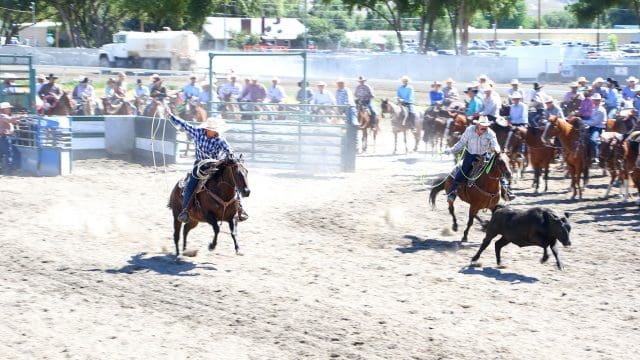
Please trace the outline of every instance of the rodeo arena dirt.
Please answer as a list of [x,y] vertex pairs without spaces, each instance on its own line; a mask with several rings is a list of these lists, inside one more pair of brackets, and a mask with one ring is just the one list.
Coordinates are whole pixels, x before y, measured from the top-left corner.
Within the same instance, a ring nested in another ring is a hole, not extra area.
[[[172,212],[166,207],[173,187],[192,167],[186,164],[146,166],[120,158],[75,160],[70,176],[34,177],[18,172],[0,177],[2,206],[0,218],[2,252],[0,306],[0,359],[70,358],[75,359],[294,359],[305,358],[392,359],[633,359],[640,351],[640,215],[632,182],[630,198],[624,202],[616,187],[605,197],[610,178],[595,167],[581,199],[574,199],[561,157],[552,162],[548,190],[533,193],[531,167],[511,187],[517,199],[501,203],[519,212],[541,206],[555,218],[570,222],[570,246],[556,246],[565,269],[559,270],[553,255],[541,265],[542,247],[510,245],[502,249],[502,267],[496,264],[493,243],[471,267],[471,260],[486,236],[478,220],[470,229],[467,242],[460,242],[470,207],[458,198],[455,209],[460,228],[453,232],[445,192],[436,195],[434,208],[428,202],[432,186],[451,171],[454,157],[426,149],[422,142],[417,152],[393,154],[393,138],[389,118],[383,118],[376,144],[356,158],[356,172],[275,169],[246,163],[251,194],[241,201],[250,218],[238,224],[239,255],[235,253],[228,225],[223,223],[216,250],[207,250],[214,231],[205,222],[190,232],[185,251],[175,258]],[[397,80],[372,82],[380,94],[393,94]],[[484,209],[477,214],[484,222],[492,218],[492,212]],[[565,86],[557,85],[549,90],[564,94]]]

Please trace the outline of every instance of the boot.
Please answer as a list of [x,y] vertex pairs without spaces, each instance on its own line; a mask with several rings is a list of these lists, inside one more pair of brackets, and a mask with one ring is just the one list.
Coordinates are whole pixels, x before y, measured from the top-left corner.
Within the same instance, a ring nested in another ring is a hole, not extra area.
[[188,214],[187,209],[183,209],[178,216],[178,220],[183,223],[188,223],[190,219]]
[[507,186],[503,185],[502,188],[503,191],[507,200],[510,201],[514,200],[517,196],[516,195],[512,193],[511,189]]
[[189,204],[193,193],[198,182],[198,180],[191,175],[189,175],[189,179],[187,180],[187,184],[185,185],[183,203],[182,210],[178,216],[177,219],[183,223],[189,223],[189,216],[187,210]]
[[238,220],[241,222],[246,220],[250,217],[249,216],[244,210],[242,206],[240,206],[238,212]]

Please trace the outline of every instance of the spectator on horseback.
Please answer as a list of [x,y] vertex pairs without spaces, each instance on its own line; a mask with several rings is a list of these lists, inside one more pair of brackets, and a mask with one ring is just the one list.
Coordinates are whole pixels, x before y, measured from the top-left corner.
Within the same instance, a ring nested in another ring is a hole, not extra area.
[[16,88],[14,83],[15,75],[10,73],[3,74],[4,78],[2,84],[0,84],[0,94],[16,94],[17,92]]
[[466,89],[467,99],[468,97],[466,114],[467,118],[471,118],[477,115],[480,110],[482,106],[482,99],[478,95],[478,90],[477,90],[470,87]]
[[219,91],[219,96],[222,101],[229,102],[233,100],[237,100],[241,93],[242,88],[240,83],[236,82],[237,78],[235,74],[231,74],[227,82],[219,88],[218,93]]
[[377,114],[373,105],[373,99],[375,96],[373,89],[370,85],[366,84],[367,79],[363,76],[359,76],[358,81],[359,85],[356,87],[354,94],[356,99],[356,102],[365,105],[369,109],[370,115],[370,127],[375,128],[377,124]]
[[[560,119],[565,119],[564,115],[560,107],[555,104],[553,97],[548,96],[544,99],[545,109],[543,115],[543,120],[548,121],[550,116],[555,116]],[[537,121],[536,123],[530,122],[530,126],[538,126]]]
[[437,81],[436,81],[431,85],[431,89],[429,93],[431,106],[438,106],[442,105],[445,99],[444,93],[441,89],[441,83]]
[[303,88],[303,81],[299,81],[297,84],[299,88],[296,95],[296,99],[300,104],[304,103],[308,104],[312,103],[314,96],[314,92],[309,88],[309,84],[307,81],[305,86],[306,90],[306,95],[305,97],[305,92]]
[[109,78],[106,85],[105,90],[105,97],[112,103],[116,101],[119,97],[117,94],[117,86],[116,82],[114,78]]
[[479,88],[487,87],[489,84],[490,80],[487,75],[483,74],[477,77],[478,87]]
[[270,103],[283,103],[286,98],[286,94],[284,88],[279,84],[280,80],[274,77],[271,81],[272,85],[267,90],[267,101]]
[[[466,178],[468,179],[476,158],[481,157],[488,158],[490,153],[499,154],[501,150],[495,132],[488,127],[492,124],[486,116],[480,116],[479,120],[474,121],[474,125],[468,127],[463,134],[458,142],[450,148],[445,149],[444,154],[455,154],[464,149],[462,164],[457,172],[447,197],[449,201],[454,201],[456,197],[458,184]],[[516,199],[509,189],[507,180],[501,177],[501,183],[509,199]]]
[[332,106],[336,105],[336,101],[333,95],[330,91],[326,90],[326,83],[323,81],[319,81],[317,84],[317,90],[314,94],[313,101],[312,99],[312,104],[319,106]]
[[460,100],[460,97],[457,89],[453,84],[455,83],[453,79],[451,78],[447,78],[449,79],[445,80],[445,85],[442,89],[445,98],[444,103],[445,106],[449,107],[451,104]]
[[600,136],[606,125],[607,117],[605,108],[601,104],[602,100],[602,96],[597,92],[590,96],[594,106],[592,114],[589,119],[584,121],[585,125],[589,126],[588,131],[588,136],[591,148],[591,154],[594,154],[594,160],[597,161],[599,154],[599,148]]
[[602,77],[598,77],[593,81],[592,86],[592,94],[598,93],[600,94],[602,99],[605,99],[607,96],[607,89],[604,88],[603,85],[605,81]]
[[587,87],[587,81],[588,81],[585,77],[581,76],[579,77],[578,77],[576,81],[578,84],[580,89],[588,88]]
[[190,82],[184,86],[182,90],[185,98],[187,101],[193,98],[197,99],[202,91],[202,88],[196,83],[197,81],[197,75],[193,74],[189,76]]
[[56,83],[56,81],[59,78],[52,73],[46,78],[48,81],[48,83],[44,84],[40,89],[37,94],[43,101],[43,107],[44,111],[48,111],[51,106],[56,103],[62,94],[63,93],[61,89]]
[[147,86],[143,84],[141,79],[137,79],[136,84],[134,91],[135,97],[138,98],[147,98],[150,96],[150,92],[148,87]]
[[507,90],[507,96],[509,100],[509,103],[511,106],[512,102],[513,96],[516,92],[520,94],[520,102],[524,97],[524,91],[519,87],[520,83],[518,79],[512,79],[510,83],[511,87],[511,88]]
[[563,100],[564,103],[569,103],[575,100],[575,99],[579,99],[580,101],[584,100],[584,96],[583,93],[578,91],[579,87],[579,85],[577,82],[573,82],[569,84],[570,90],[569,92],[565,93]]
[[637,113],[640,114],[640,85],[637,85],[634,90],[635,91],[635,95],[633,99],[633,106]]
[[607,113],[608,118],[614,118],[620,109],[621,104],[622,100],[620,95],[617,89],[617,84],[614,80],[608,79],[611,80],[607,82],[607,94],[604,106]]
[[163,84],[163,79],[158,76],[157,76],[149,90],[151,98],[161,101],[163,101],[167,96],[167,90],[165,86]]
[[44,75],[40,74],[36,76],[36,78],[35,93],[38,94],[40,90],[45,83],[46,78],[45,77]]
[[123,72],[119,72],[118,76],[118,80],[116,82],[116,88],[119,95],[124,98],[125,97],[128,90],[127,75]]
[[532,118],[532,122],[537,124],[543,116],[544,108],[544,100],[548,95],[542,90],[543,86],[536,82],[535,82],[532,89],[524,100],[528,100],[530,107],[534,109],[535,113]]
[[402,125],[407,126],[411,129],[415,129],[415,121],[416,115],[414,105],[415,100],[413,87],[409,85],[410,79],[407,75],[402,76],[400,80],[402,84],[398,87],[397,91],[397,95],[398,101],[401,105],[406,107],[409,115],[405,119]]
[[515,127],[526,127],[528,123],[528,110],[525,105],[521,102],[522,98],[522,94],[516,90],[510,97],[510,103],[511,101],[509,116],[509,120],[511,125]]
[[345,82],[343,79],[339,79],[336,81],[337,91],[336,89],[335,100],[337,105],[342,106],[347,106],[345,111],[348,121],[349,125],[358,125],[357,118],[357,112],[355,106],[355,101],[353,93],[350,89],[345,87]]
[[626,79],[628,85],[623,88],[622,91],[622,96],[623,100],[631,100],[633,101],[635,97],[635,92],[636,84],[638,83],[638,79],[634,76],[630,76],[630,77]]
[[72,93],[72,97],[75,101],[82,102],[92,100],[94,96],[94,90],[93,86],[89,84],[90,81],[88,77],[84,77],[74,89]]
[[499,115],[500,108],[502,104],[493,94],[492,88],[488,86],[484,87],[486,88],[481,88],[485,95],[482,99],[482,104],[479,112],[477,113],[481,116],[486,116],[491,122],[495,122],[495,121]]
[[264,85],[258,82],[258,77],[254,76],[250,78],[250,82],[245,88],[239,97],[244,101],[258,103],[262,102],[265,100],[267,93],[266,89]]
[[[202,105],[207,105],[210,100],[210,92],[209,90],[210,88],[208,83],[203,83],[201,86],[202,90],[199,95],[197,99],[197,102]],[[211,95],[213,96],[213,102],[219,102],[219,99],[215,90],[215,86],[214,85],[214,90],[211,91]]]
[[[184,223],[188,223],[190,219],[187,210],[190,201],[194,191],[199,181],[197,172],[199,163],[204,160],[212,159],[217,160],[233,155],[232,149],[227,142],[221,135],[225,124],[223,120],[218,118],[211,118],[197,127],[171,114],[170,117],[171,122],[183,129],[194,140],[196,159],[192,170],[185,185],[182,210],[177,219]],[[241,204],[238,214],[240,222],[246,220],[248,217]],[[238,199],[240,202],[240,196],[238,193]]]
[[594,104],[591,98],[592,96],[591,92],[589,89],[585,89],[584,92],[584,98],[581,102],[578,111],[579,116],[584,120],[589,120],[592,115],[594,108]]

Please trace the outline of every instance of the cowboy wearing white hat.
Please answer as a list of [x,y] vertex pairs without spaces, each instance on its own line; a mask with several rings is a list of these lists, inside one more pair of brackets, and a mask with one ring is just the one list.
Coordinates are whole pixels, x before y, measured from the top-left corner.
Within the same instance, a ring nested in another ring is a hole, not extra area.
[[567,104],[577,99],[581,102],[584,98],[584,97],[583,93],[578,91],[579,87],[579,85],[577,82],[573,82],[569,84],[570,91],[564,94],[563,101],[566,105]]
[[480,74],[482,75],[478,76],[477,80],[481,85],[487,83],[489,80],[488,76],[484,74]]
[[429,93],[430,100],[430,104],[433,106],[438,106],[442,104],[443,104],[445,97],[444,98],[444,93],[441,89],[441,83],[437,81],[434,81],[431,86],[431,89]]
[[410,78],[406,76],[402,76],[400,80],[402,84],[397,89],[396,96],[397,94],[398,101],[402,106],[406,106],[408,110],[408,116],[404,119],[406,119],[404,124],[403,122],[403,126],[408,126],[412,129],[415,129],[415,119],[416,117],[414,105],[415,101],[414,88],[409,84]]
[[[501,152],[500,146],[497,140],[495,132],[488,127],[492,124],[486,116],[481,116],[478,120],[474,121],[474,125],[468,127],[462,135],[459,141],[450,148],[445,149],[445,154],[457,153],[464,148],[465,150],[462,163],[457,173],[447,196],[450,202],[454,201],[456,197],[456,191],[458,184],[464,180],[465,176],[469,176],[475,159],[479,156],[488,156],[490,152],[497,154]],[[506,186],[505,190],[511,198],[515,198]]]
[[528,111],[526,107],[522,101],[522,94],[519,92],[514,92],[510,97],[511,104],[510,106],[509,119],[511,124],[517,127],[526,126],[528,122]]
[[[549,96],[546,96],[544,100],[545,107],[543,115],[544,119],[548,121],[550,116],[554,116],[561,119],[564,119],[564,115],[562,111],[559,106],[555,103],[553,97]],[[537,126],[537,121],[535,125]]]
[[369,109],[370,115],[370,128],[375,129],[377,125],[377,114],[373,105],[373,101],[372,101],[375,97],[374,90],[370,85],[365,83],[367,79],[363,76],[359,76],[358,80],[359,84],[354,90],[354,94],[356,101],[356,103],[365,106]]
[[317,84],[318,91],[314,95],[312,102],[312,104],[320,106],[332,106],[336,105],[336,101],[334,96],[331,91],[326,89],[326,82],[320,80]]
[[201,85],[197,84],[197,75],[192,73],[189,77],[189,83],[184,86],[182,90],[183,90],[183,94],[186,101],[192,98],[199,98],[200,94],[202,91]]
[[[184,223],[189,223],[189,217],[187,209],[193,193],[198,182],[197,173],[197,166],[201,161],[210,159],[219,160],[225,157],[232,156],[233,152],[226,140],[220,136],[226,125],[223,119],[219,118],[210,118],[199,125],[195,126],[171,114],[169,118],[173,124],[184,130],[193,139],[195,146],[195,154],[196,158],[193,169],[188,178],[184,191],[182,210],[178,216],[178,220]],[[239,221],[245,221],[248,217],[240,205],[239,216]]]
[[445,85],[442,89],[444,96],[445,100],[444,101],[444,105],[448,107],[449,106],[454,102],[459,101],[459,95],[458,91],[453,84],[456,82],[451,78],[449,78],[445,80]]
[[518,79],[512,79],[510,83],[511,87],[511,88],[507,90],[508,99],[510,104],[512,103],[512,99],[514,94],[518,93],[522,96],[520,98],[521,100],[524,96],[524,92],[519,88],[520,83]]
[[630,76],[630,77],[626,79],[628,85],[623,88],[621,93],[623,100],[630,100],[634,99],[635,95],[634,89],[635,89],[637,82],[638,84],[638,80],[635,76]]
[[603,86],[603,85],[605,81],[602,77],[598,77],[593,81],[592,86],[592,92],[595,93],[599,93],[604,99],[607,95],[607,91]]
[[480,88],[484,93],[484,97],[482,97],[482,105],[480,110],[478,114],[482,116],[486,116],[491,121],[495,121],[499,115],[499,111],[502,105],[499,96],[495,96],[493,93],[493,89],[488,85]]
[[591,101],[593,102],[593,111],[591,115],[588,119],[584,119],[584,124],[589,126],[588,133],[591,154],[594,155],[594,159],[598,159],[599,155],[599,148],[600,136],[606,126],[607,116],[605,108],[602,105],[602,101],[603,97],[598,93],[594,93],[591,97]]
[[283,102],[286,97],[284,89],[279,83],[280,82],[279,78],[275,77],[271,80],[272,85],[267,90],[267,101],[271,103],[279,103]]

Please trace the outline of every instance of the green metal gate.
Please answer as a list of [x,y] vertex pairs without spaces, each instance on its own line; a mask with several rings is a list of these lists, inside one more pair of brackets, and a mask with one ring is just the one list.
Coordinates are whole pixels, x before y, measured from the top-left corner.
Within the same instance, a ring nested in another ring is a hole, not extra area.
[[[4,55],[0,55],[0,102],[8,102],[14,107],[12,112],[26,112],[31,114],[35,114],[35,70],[34,70],[31,56]],[[5,86],[5,79],[15,82],[9,86]]]

